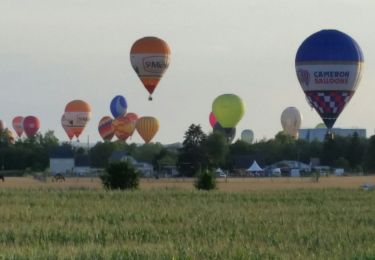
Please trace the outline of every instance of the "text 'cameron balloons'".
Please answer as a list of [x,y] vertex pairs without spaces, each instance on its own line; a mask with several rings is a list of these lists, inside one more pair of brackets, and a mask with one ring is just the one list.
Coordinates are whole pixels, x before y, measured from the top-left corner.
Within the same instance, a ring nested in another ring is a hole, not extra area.
[[295,65],[297,76],[301,86],[309,102],[322,118],[327,128],[331,129],[342,111],[353,95],[357,87],[360,80],[364,60],[362,52],[356,41],[346,34],[336,30],[323,30],[309,36],[301,45],[296,53]]
[[84,101],[80,100],[73,100],[66,105],[65,110],[65,116],[66,118],[69,122],[69,127],[76,137],[77,137],[77,139],[84,129],[87,123],[91,118],[91,108],[89,104]]
[[61,120],[61,124],[69,139],[70,140],[72,140],[74,136],[74,134],[72,130],[70,128],[70,123],[68,119],[66,118],[65,114],[63,114]]
[[98,129],[99,133],[104,141],[111,141],[114,135],[114,129],[112,123],[113,122],[112,118],[108,116],[103,116],[99,122]]
[[246,129],[241,132],[241,140],[249,144],[251,144],[252,143],[254,138],[254,134],[252,130],[248,129]]
[[21,137],[24,131],[23,127],[23,123],[24,117],[20,116],[17,116],[13,118],[12,123],[13,128],[17,134],[19,138],[20,137]]
[[145,142],[145,143],[149,143],[159,130],[159,123],[157,119],[153,117],[142,117],[138,119],[136,123],[136,129],[139,134]]
[[281,122],[284,133],[291,136],[295,139],[299,138],[298,137],[298,130],[300,129],[302,121],[302,116],[298,109],[294,107],[286,107],[288,108],[284,109],[281,115]]
[[214,128],[215,125],[217,121],[215,116],[213,112],[210,112],[209,117],[209,121],[212,128]]
[[236,126],[239,121],[240,121],[244,114],[245,108],[244,104],[241,98],[236,95],[232,94],[224,94],[217,97],[214,101],[212,105],[212,110],[217,120],[223,128],[232,128]]
[[145,37],[136,41],[133,45],[130,52],[130,58],[131,64],[133,68],[142,82],[144,86],[150,94],[149,100],[153,100],[151,96],[169,65],[170,61],[170,49],[167,43],[163,40],[156,37]]
[[27,137],[29,138],[33,137],[36,134],[40,127],[40,122],[38,118],[34,116],[28,116],[24,118],[23,123],[23,128]]
[[236,132],[236,128],[235,127],[229,128],[224,128],[217,122],[214,126],[213,130],[215,131],[213,132],[219,132],[223,134],[226,138],[227,142],[230,144],[234,140]]
[[127,102],[124,96],[116,95],[112,100],[110,104],[110,109],[113,116],[115,118],[125,115],[127,110]]

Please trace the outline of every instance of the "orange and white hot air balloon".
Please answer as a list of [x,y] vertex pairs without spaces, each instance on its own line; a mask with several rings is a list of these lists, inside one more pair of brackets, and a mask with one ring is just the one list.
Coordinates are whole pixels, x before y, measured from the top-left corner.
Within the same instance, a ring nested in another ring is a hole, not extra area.
[[151,96],[169,65],[171,52],[169,47],[167,43],[163,40],[159,38],[155,37],[145,37],[136,41],[133,45],[130,52],[130,58],[131,64],[133,68],[142,82],[144,86],[150,94],[149,100],[152,100],[152,96]]
[[12,125],[14,129],[18,136],[19,137],[21,137],[24,131],[23,127],[23,123],[24,117],[20,116],[15,116],[17,117],[14,117],[12,121]]
[[63,114],[61,120],[61,124],[67,135],[70,141],[71,140],[72,140],[74,136],[74,134],[72,130],[70,128],[70,123],[68,119],[66,118],[65,114]]
[[69,128],[76,137],[78,138],[84,129],[86,125],[91,118],[91,108],[89,104],[82,100],[73,100],[66,105],[65,110],[65,114],[64,114],[69,123]]
[[159,130],[159,124],[158,120],[154,117],[142,117],[137,120],[136,127],[137,131],[142,138],[145,142],[145,143],[149,143]]

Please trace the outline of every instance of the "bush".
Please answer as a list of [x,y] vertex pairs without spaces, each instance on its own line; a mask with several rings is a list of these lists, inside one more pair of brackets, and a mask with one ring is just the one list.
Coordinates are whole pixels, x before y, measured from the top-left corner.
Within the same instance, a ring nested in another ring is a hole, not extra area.
[[106,170],[106,173],[100,176],[100,177],[105,188],[110,189],[134,189],[138,188],[139,184],[139,179],[140,173],[128,162],[120,162],[116,163],[111,163]]
[[198,174],[195,183],[195,187],[200,190],[208,190],[215,189],[216,187],[216,179],[214,174],[213,171],[209,170],[205,170],[199,173]]

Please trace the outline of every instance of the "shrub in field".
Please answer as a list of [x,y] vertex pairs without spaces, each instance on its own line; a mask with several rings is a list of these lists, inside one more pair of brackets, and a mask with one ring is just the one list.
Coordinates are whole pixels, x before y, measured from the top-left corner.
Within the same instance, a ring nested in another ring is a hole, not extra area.
[[133,167],[131,163],[127,162],[117,162],[115,163],[111,163],[108,167],[105,174],[101,175],[100,177],[105,188],[110,189],[133,189],[138,188],[139,182],[139,172]]
[[212,170],[204,170],[200,172],[199,172],[195,181],[195,184],[194,184],[197,189],[208,190],[215,189],[216,187],[216,179],[214,174]]

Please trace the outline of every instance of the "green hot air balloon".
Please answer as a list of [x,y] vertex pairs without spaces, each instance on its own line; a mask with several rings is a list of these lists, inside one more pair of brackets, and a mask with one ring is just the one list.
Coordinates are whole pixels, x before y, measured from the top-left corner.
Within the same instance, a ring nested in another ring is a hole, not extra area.
[[232,94],[224,94],[217,97],[214,101],[212,105],[212,110],[217,120],[223,128],[234,128],[244,115],[245,107],[243,102],[241,98],[236,95]]

